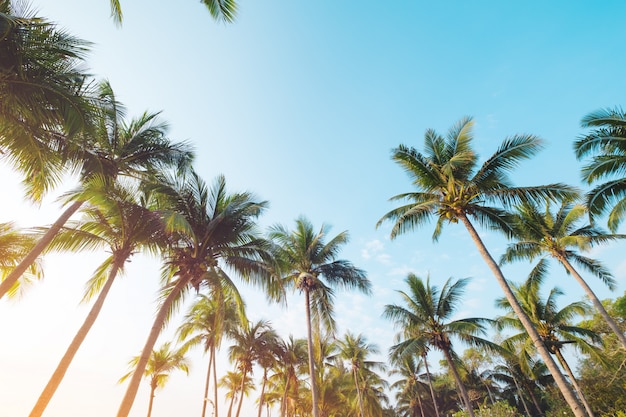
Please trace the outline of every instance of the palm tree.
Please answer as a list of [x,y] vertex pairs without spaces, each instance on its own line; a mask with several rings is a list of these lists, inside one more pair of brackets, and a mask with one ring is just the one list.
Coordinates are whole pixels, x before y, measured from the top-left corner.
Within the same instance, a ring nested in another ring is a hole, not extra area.
[[615,282],[611,274],[599,261],[580,255],[577,251],[586,251],[596,244],[606,242],[625,237],[624,235],[609,234],[598,228],[591,225],[577,227],[578,221],[588,213],[586,207],[582,205],[574,205],[569,202],[563,202],[555,214],[551,213],[549,203],[543,213],[536,205],[528,203],[522,205],[517,208],[516,219],[517,226],[515,230],[517,241],[509,246],[501,258],[501,263],[524,259],[532,261],[536,258],[543,256],[549,256],[555,259],[565,267],[567,273],[572,275],[583,288],[596,310],[603,318],[616,335],[624,348],[626,348],[626,338],[615,321],[610,316],[595,293],[574,267],[572,261],[603,281],[609,288],[614,289]]
[[158,114],[145,114],[127,124],[123,120],[125,109],[116,100],[110,85],[106,81],[100,85],[100,101],[107,104],[103,116],[98,119],[94,135],[82,151],[80,184],[77,190],[68,197],[69,206],[51,226],[30,252],[0,285],[0,299],[28,267],[45,249],[58,232],[73,214],[77,212],[85,200],[85,193],[89,194],[91,182],[110,184],[119,176],[123,176],[145,180],[155,173],[174,167],[182,169],[189,165],[193,157],[190,147],[185,143],[172,144],[166,137],[167,125],[158,121]]
[[[406,415],[412,417],[418,417],[417,413],[419,408],[420,417],[425,417],[425,406],[422,402],[421,391],[427,389],[421,379],[422,370],[424,363],[421,359],[417,361],[415,355],[405,355],[396,358],[394,361],[396,366],[391,370],[390,375],[395,375],[400,376],[400,379],[394,382],[390,388],[399,390],[396,399],[398,403],[401,403],[406,410]],[[435,400],[433,396],[433,406],[436,407]]]
[[[229,335],[234,343],[229,349],[229,356],[230,360],[236,363],[239,371],[242,375],[242,383],[248,375],[252,375],[253,370],[253,366],[265,353],[274,349],[278,342],[278,337],[274,329],[272,329],[269,322],[262,320],[255,323],[251,323],[237,328]],[[236,416],[239,417],[243,400],[243,394],[239,399]],[[261,398],[262,398],[265,382],[264,378]],[[239,392],[243,392],[243,385]]]
[[[258,237],[255,221],[265,208],[268,203],[259,201],[250,193],[227,194],[224,176],[219,176],[210,190],[195,172],[191,171],[185,176],[174,178],[163,178],[154,186],[160,197],[160,204],[164,212],[164,220],[171,235],[171,244],[165,256],[167,281],[163,289],[162,300],[136,369],[142,372],[146,365],[150,353],[160,333],[168,318],[191,289],[199,290],[200,286],[208,287],[211,298],[226,288],[233,294],[238,292],[236,286],[223,267],[238,273],[245,280],[262,286],[266,289],[271,288],[266,241]],[[140,378],[136,373],[131,379],[118,412],[118,417],[127,417],[135,398]]]
[[83,64],[90,44],[69,34],[43,18],[35,16],[25,1],[0,0],[0,152],[23,176],[28,195],[38,202],[48,190],[59,182],[67,158],[71,155],[69,151],[78,140],[77,134],[86,129],[95,111],[93,94]]
[[243,376],[240,372],[232,371],[228,371],[220,380],[219,385],[227,390],[225,398],[230,400],[227,416],[231,417],[234,404],[240,394],[242,398],[255,388],[251,376]]
[[[172,349],[170,342],[166,342],[157,350],[152,351],[147,366],[142,374],[150,380],[150,397],[147,417],[151,416],[155,393],[158,388],[163,388],[167,382],[172,371],[179,370],[184,371],[187,375],[189,372],[189,365],[188,360],[185,356],[185,349]],[[139,356],[135,356],[128,364],[135,368],[139,360]],[[122,377],[118,382],[123,382],[137,371],[135,369]]]
[[617,107],[613,109],[602,109],[591,113],[582,118],[582,127],[594,128],[591,132],[574,142],[574,149],[578,160],[590,156],[590,160],[582,169],[582,178],[589,184],[601,181],[607,181],[598,185],[587,194],[587,205],[592,216],[598,216],[608,213],[608,226],[611,231],[616,231],[626,212],[626,179],[623,174],[626,163],[626,146],[624,142],[626,135],[626,115],[621,108]]
[[211,374],[213,378],[213,402],[216,416],[218,412],[218,402],[216,360],[216,352],[220,347],[224,336],[233,331],[237,327],[247,322],[246,316],[241,316],[242,311],[241,306],[243,302],[236,294],[223,294],[217,293],[217,297],[209,297],[200,293],[198,301],[193,304],[183,319],[183,323],[178,328],[179,340],[185,341],[184,346],[185,350],[197,345],[202,345],[205,352],[209,354],[208,366],[202,408],[202,417],[206,417],[206,409],[209,398],[209,389]]
[[376,345],[367,343],[367,339],[362,335],[354,335],[348,331],[342,339],[337,340],[336,344],[337,348],[337,354],[333,356],[337,360],[347,362],[356,389],[359,409],[359,413],[360,417],[365,417],[363,402],[363,390],[367,388],[364,384],[368,375],[380,371],[384,371],[386,368],[382,362],[367,360],[368,355],[380,353]]
[[542,142],[536,136],[520,135],[505,139],[497,151],[479,167],[478,157],[472,148],[472,119],[464,118],[452,127],[445,138],[430,129],[425,133],[425,154],[401,144],[393,152],[393,159],[405,169],[417,190],[392,197],[393,201],[408,200],[408,203],[390,211],[379,220],[377,226],[389,220],[394,222],[391,232],[391,238],[423,225],[433,217],[437,219],[433,237],[436,242],[445,224],[461,222],[466,228],[481,255],[491,270],[516,314],[520,319],[549,369],[568,404],[577,417],[583,417],[584,413],[580,405],[530,320],[521,308],[501,270],[485,246],[471,219],[484,226],[510,234],[512,230],[510,217],[504,209],[524,201],[543,201],[547,199],[570,198],[576,194],[572,188],[561,184],[555,184],[531,187],[514,187],[508,176],[509,172],[522,161],[536,154],[542,146]]
[[[3,280],[8,274],[30,250],[36,241],[36,237],[31,233],[20,230],[15,227],[13,223],[10,222],[6,223],[0,223],[0,280]],[[43,270],[40,262],[34,262],[31,266],[23,278],[15,283],[8,291],[8,296],[15,296],[20,294],[24,289],[25,285],[29,284],[34,279],[41,279],[43,276]]]
[[371,285],[364,272],[345,260],[336,260],[340,247],[348,241],[348,235],[345,231],[332,238],[328,243],[324,243],[328,230],[327,226],[322,226],[319,232],[315,233],[312,225],[305,217],[299,217],[296,221],[296,230],[290,231],[282,225],[275,225],[270,230],[270,238],[277,244],[275,257],[280,263],[283,271],[282,276],[285,287],[296,289],[304,293],[307,330],[307,335],[309,362],[309,372],[311,384],[313,417],[319,417],[317,390],[315,379],[315,365],[313,355],[313,343],[312,320],[325,325],[328,330],[333,331],[335,327],[333,315],[333,286],[356,289],[369,294]]
[[[236,17],[237,9],[237,2],[234,0],[200,0],[207,8],[213,18],[217,21],[232,23]],[[112,18],[117,25],[121,25],[123,19],[123,15],[120,2],[119,0],[110,0],[111,14]]]
[[475,336],[485,332],[484,324],[488,319],[471,318],[449,321],[455,310],[468,280],[464,278],[453,283],[448,279],[440,291],[437,287],[431,286],[429,277],[425,282],[414,274],[409,274],[405,281],[409,288],[409,292],[399,291],[405,305],[386,305],[383,316],[394,321],[396,326],[400,328],[405,338],[404,346],[411,346],[412,340],[426,339],[428,344],[442,352],[457,384],[461,396],[470,416],[474,417],[472,405],[455,364],[456,355],[453,350],[451,337],[455,337],[472,345],[490,345],[487,341]]
[[[572,319],[577,316],[584,316],[592,312],[589,305],[581,301],[571,303],[561,309],[557,307],[556,298],[564,293],[557,288],[553,288],[545,300],[540,297],[540,287],[543,281],[545,271],[535,271],[522,286],[512,286],[517,298],[528,315],[535,325],[545,345],[551,353],[555,355],[563,368],[567,373],[589,416],[594,417],[590,406],[585,398],[569,365],[562,354],[563,347],[567,344],[573,344],[576,348],[601,360],[603,359],[593,343],[601,343],[600,337],[591,330],[571,324]],[[519,319],[511,314],[498,319],[499,327],[503,328],[507,327],[522,331],[510,337],[503,342],[504,346],[512,347],[519,343],[526,351],[534,346],[530,342],[527,334]],[[506,299],[500,299],[495,303],[500,307],[511,311],[510,305]]]
[[81,327],[77,332],[30,413],[30,417],[38,417],[42,415],[60,384],[75,355],[98,317],[114,281],[119,273],[123,273],[125,264],[133,254],[140,250],[146,250],[154,254],[158,252],[158,245],[163,242],[163,226],[159,215],[140,205],[136,196],[140,194],[135,187],[125,188],[119,185],[111,188],[102,184],[106,190],[92,190],[94,194],[89,207],[84,212],[85,220],[61,231],[49,246],[50,250],[78,251],[86,249],[106,249],[111,253],[96,270],[89,282],[85,297],[85,301],[98,294],[97,298]]
[[298,398],[300,383],[300,376],[306,373],[307,360],[308,356],[306,339],[294,339],[291,334],[288,339],[281,342],[279,347],[280,359],[275,364],[270,381],[275,389],[279,392],[281,400],[281,408],[280,406],[281,417],[284,417],[294,410],[289,405],[297,402]]

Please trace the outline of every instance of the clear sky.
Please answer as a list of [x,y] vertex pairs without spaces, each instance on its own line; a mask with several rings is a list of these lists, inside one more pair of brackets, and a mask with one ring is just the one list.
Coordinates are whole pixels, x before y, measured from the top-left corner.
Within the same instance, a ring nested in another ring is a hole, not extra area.
[[[586,188],[579,180],[580,163],[573,156],[572,141],[584,132],[578,124],[583,115],[600,108],[625,104],[624,49],[626,4],[620,1],[536,1],[514,2],[488,1],[259,1],[241,0],[239,17],[234,25],[216,24],[198,0],[165,1],[121,0],[126,20],[120,30],[111,21],[108,0],[33,0],[32,7],[73,34],[94,43],[87,63],[95,76],[108,79],[131,116],[162,109],[162,118],[171,124],[171,139],[192,141],[197,151],[196,168],[208,182],[222,172],[231,191],[249,190],[271,203],[261,225],[280,223],[290,226],[303,213],[317,226],[330,223],[334,234],[347,229],[352,238],[341,255],[367,271],[375,289],[372,298],[338,291],[336,303],[340,329],[362,334],[386,351],[395,330],[379,317],[385,304],[397,302],[396,292],[409,271],[441,283],[448,278],[473,277],[459,316],[494,316],[493,300],[501,293],[461,225],[449,225],[437,244],[431,243],[432,226],[389,242],[387,225],[375,230],[376,221],[393,207],[387,198],[410,189],[408,178],[390,159],[390,149],[402,143],[422,148],[424,130],[431,127],[442,133],[463,116],[475,117],[475,145],[483,157],[490,155],[507,135],[533,133],[547,140],[544,152],[518,169],[515,180],[518,185],[564,182]],[[79,304],[84,283],[105,254],[52,256],[46,260],[46,278],[17,301],[1,300],[0,417],[26,416],[90,306]],[[138,255],[115,285],[100,316],[45,414],[50,417],[114,415],[126,387],[115,383],[127,370],[127,361],[141,350],[154,314],[159,262]],[[155,400],[154,417],[199,414],[206,363],[198,352],[190,376],[175,375]],[[18,179],[2,164],[4,199],[0,213],[0,221],[17,221],[22,227],[50,223],[62,211],[52,195],[40,208],[23,201]],[[266,305],[263,296],[244,286],[251,320],[269,319],[282,335],[304,336],[303,300],[296,295],[286,309]],[[616,293],[610,293],[597,281],[589,279],[601,297],[615,297],[624,293],[623,243],[593,252],[610,267],[619,283]],[[549,284],[561,286],[571,301],[583,293],[555,266]],[[145,382],[137,397],[131,416],[144,416],[149,398]],[[483,231],[485,242],[497,259],[507,242]],[[527,267],[504,269],[511,281],[524,280]],[[232,368],[222,359],[220,373]]]

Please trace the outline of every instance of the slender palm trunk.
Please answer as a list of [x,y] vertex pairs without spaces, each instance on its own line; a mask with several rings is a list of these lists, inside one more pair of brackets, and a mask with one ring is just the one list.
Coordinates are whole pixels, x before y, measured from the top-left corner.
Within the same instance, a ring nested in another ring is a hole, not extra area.
[[213,367],[214,371],[213,374],[213,378],[214,400],[213,404],[214,410],[214,417],[218,417],[219,416],[218,411],[218,399],[219,401],[218,394],[217,374],[216,361],[216,350],[215,346],[212,346],[212,353]]
[[267,368],[264,368],[264,371],[262,381],[262,386],[259,399],[259,404],[258,417],[261,417],[262,409],[264,402],[265,390],[267,379]]
[[312,330],[310,304],[310,294],[309,289],[305,287],[305,303],[307,327],[307,341],[309,365],[309,369],[312,395],[312,411],[313,417],[319,417],[318,396],[316,381],[315,366],[313,353]]
[[583,405],[589,417],[594,417],[593,412],[582,391],[569,365],[563,356],[560,350],[557,348],[555,354],[558,360],[561,365],[565,370],[569,377],[574,388],[577,393],[579,398]]
[[149,358],[167,318],[173,302],[179,297],[181,292],[185,288],[189,281],[188,279],[180,278],[161,306],[156,316],[148,338],[144,347],[142,353],[130,380],[127,390],[118,410],[117,417],[128,417],[136,396],[141,379],[147,365]]
[[461,380],[451,355],[449,349],[442,349],[445,358],[456,382],[458,388],[461,396],[466,407],[468,413],[471,417],[475,417],[472,405],[465,387]]
[[[416,389],[416,394],[421,417],[425,417],[423,405],[421,399],[421,395],[417,391]],[[413,416],[414,415],[417,413],[413,412]]]
[[533,342],[536,349],[552,375],[560,391],[576,417],[585,417],[585,414],[580,404],[542,340],[537,331],[517,300],[515,296],[498,265],[488,251],[477,232],[469,220],[465,215],[459,215],[460,219],[466,227],[479,252],[491,270],[502,289],[507,300]]
[[436,417],[440,417],[437,403],[435,395],[431,377],[429,370],[427,359],[427,355],[423,354],[422,356],[423,358],[426,372],[433,404],[436,416]]
[[515,377],[514,376],[512,377],[518,393],[518,395],[522,403],[527,416],[531,417],[532,415],[523,396],[523,392],[520,387]]
[[156,382],[152,382],[151,385],[151,389],[149,403],[147,417],[151,417],[156,388]]
[[209,347],[209,360],[207,373],[205,383],[202,411],[202,417],[206,417],[206,410],[207,406],[209,391],[210,382],[212,366],[212,354],[211,347]]
[[524,384],[526,385],[526,391],[528,392],[533,404],[538,412],[538,415],[541,416],[544,414],[542,409],[534,392],[533,388],[528,386],[528,384]]
[[360,417],[364,417],[363,405],[362,398],[361,390],[359,385],[357,371],[356,369],[353,369],[353,374],[355,386],[356,387],[359,406],[360,413]]
[[247,372],[245,370],[242,374],[242,380],[240,386],[240,396],[236,413],[236,417],[239,417],[244,397],[245,381],[247,376]]
[[227,417],[231,417],[235,399],[237,395],[237,392],[235,391],[232,396],[231,399],[228,411]]
[[41,254],[60,230],[74,213],[80,208],[83,202],[82,201],[78,201],[69,206],[51,226],[26,256],[7,276],[0,284],[0,299],[12,288],[15,283],[22,275],[35,261]]
[[40,417],[43,413],[63,379],[74,357],[97,318],[119,270],[124,261],[114,260],[113,264],[108,277],[88,315],[74,337],[44,389],[40,395],[34,407],[28,417]]
[[559,256],[557,258],[574,277],[584,290],[594,306],[596,310],[604,319],[608,325],[616,335],[623,347],[626,349],[626,337],[617,324],[608,313],[596,295],[586,282],[577,271],[565,257]]

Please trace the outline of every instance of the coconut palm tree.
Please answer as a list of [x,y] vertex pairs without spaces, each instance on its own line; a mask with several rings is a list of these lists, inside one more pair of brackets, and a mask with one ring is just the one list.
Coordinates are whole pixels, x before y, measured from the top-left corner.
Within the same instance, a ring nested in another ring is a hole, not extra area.
[[202,345],[205,353],[209,354],[208,366],[203,399],[202,417],[206,417],[206,409],[209,398],[209,386],[213,375],[213,401],[216,416],[218,412],[218,402],[216,360],[216,352],[220,347],[224,336],[233,331],[237,327],[247,322],[246,317],[241,315],[243,313],[242,306],[243,300],[237,298],[238,294],[232,294],[216,292],[217,297],[209,297],[200,293],[198,300],[192,305],[178,329],[179,340],[184,342],[184,348],[188,349],[194,346]]
[[[31,233],[17,229],[13,223],[9,222],[5,223],[0,223],[0,280],[4,279],[30,250],[36,241],[36,236]],[[8,291],[8,296],[16,296],[21,294],[26,286],[34,279],[41,279],[43,276],[43,270],[40,262],[34,262],[26,272],[20,281],[17,281]]]
[[353,335],[351,332],[347,331],[342,339],[336,340],[337,353],[332,357],[336,360],[346,362],[352,376],[357,395],[360,417],[365,417],[363,401],[363,390],[367,388],[364,384],[367,380],[367,376],[378,371],[385,371],[386,367],[384,363],[367,359],[368,356],[379,353],[379,349],[376,345],[368,343],[364,335]]
[[[237,401],[239,396],[243,397],[245,395],[247,396],[249,392],[253,390],[254,386],[252,378],[249,376],[244,377],[239,371],[229,371],[221,378],[219,383],[221,387],[226,389],[227,391],[225,398],[230,400],[227,416],[231,417],[235,401]],[[243,386],[243,392],[241,389]]]
[[394,221],[391,233],[392,238],[423,225],[431,219],[437,218],[432,240],[437,240],[445,224],[461,222],[466,228],[481,255],[494,275],[515,312],[519,317],[549,369],[568,404],[577,417],[584,417],[584,412],[567,382],[560,371],[530,320],[521,308],[501,270],[485,246],[472,221],[489,228],[510,234],[512,230],[511,218],[504,209],[525,201],[544,201],[548,199],[571,198],[576,194],[575,190],[562,184],[554,184],[530,187],[515,187],[507,174],[522,161],[529,158],[540,150],[542,143],[537,137],[529,135],[518,135],[505,139],[496,152],[479,167],[478,157],[472,147],[472,119],[464,118],[452,127],[445,138],[429,129],[425,135],[425,153],[420,153],[416,149],[401,145],[393,150],[393,158],[409,175],[417,190],[392,197],[392,201],[407,200],[406,204],[390,211],[379,220],[377,227],[386,221]]
[[[173,349],[170,342],[166,342],[157,350],[152,351],[148,364],[144,371],[143,375],[150,380],[150,396],[147,417],[151,416],[154,398],[156,390],[164,387],[167,382],[172,371],[176,370],[180,370],[188,374],[189,372],[189,364],[188,360],[185,356],[185,349]],[[122,382],[129,378],[137,370],[135,369],[123,376],[118,382]],[[128,364],[135,368],[139,360],[139,356],[135,356]]]
[[[573,317],[589,315],[592,308],[586,303],[581,301],[571,303],[559,309],[557,305],[556,298],[564,293],[557,288],[553,288],[545,300],[541,298],[540,288],[544,278],[544,271],[539,272],[535,271],[526,282],[519,286],[512,285],[517,298],[528,315],[535,325],[545,345],[556,357],[569,376],[570,380],[589,416],[593,417],[593,413],[568,363],[563,355],[562,350],[567,344],[571,344],[582,352],[593,356],[602,361],[602,356],[594,344],[602,343],[600,337],[591,330],[571,324]],[[498,299],[495,304],[509,311],[509,315],[498,319],[499,328],[513,328],[521,332],[509,337],[502,343],[510,348],[516,345],[523,346],[524,350],[534,349],[534,347],[518,318],[511,313],[510,305],[506,299]]]
[[273,373],[270,377],[270,382],[281,398],[280,409],[281,417],[292,415],[294,407],[290,407],[290,404],[294,404],[298,402],[298,398],[300,383],[300,376],[306,373],[308,353],[306,339],[295,339],[291,334],[288,339],[280,342],[281,346],[279,348],[280,356],[279,360],[274,364]]
[[[391,385],[391,388],[399,391],[396,396],[396,400],[405,410],[405,416],[418,417],[418,412],[421,417],[425,417],[425,405],[422,401],[422,391],[426,391],[426,384],[421,380],[424,361],[416,359],[415,355],[406,355],[398,357],[395,361],[395,365],[390,372],[390,375],[396,375],[401,377]],[[436,407],[434,398],[432,398],[434,407]]]
[[602,109],[591,113],[582,118],[582,127],[592,128],[592,130],[574,143],[574,149],[578,159],[591,158],[582,169],[582,178],[589,184],[605,181],[598,185],[587,193],[587,205],[592,216],[608,214],[608,226],[611,231],[616,231],[626,212],[626,179],[623,174],[626,166],[626,146],[623,141],[626,137],[626,114],[621,108],[617,107],[612,109]]
[[193,157],[190,146],[185,143],[172,144],[167,137],[167,125],[159,121],[156,113],[150,114],[146,113],[128,123],[123,120],[125,111],[122,105],[116,101],[115,96],[108,81],[99,85],[99,100],[106,105],[102,116],[98,119],[93,136],[89,138],[81,153],[79,169],[81,173],[78,189],[68,195],[66,201],[69,205],[28,254],[0,285],[0,298],[5,294],[34,260],[41,254],[68,219],[77,212],[85,201],[85,193],[89,194],[90,183],[95,181],[99,187],[101,183],[112,184],[120,176],[143,180],[150,178],[153,174],[174,167],[181,169],[188,167]]
[[126,188],[118,184],[113,188],[101,183],[101,189],[92,189],[94,195],[84,213],[84,220],[62,230],[49,245],[48,249],[76,252],[82,250],[106,249],[111,253],[98,267],[89,281],[84,301],[98,295],[90,311],[74,337],[30,413],[30,417],[38,417],[42,415],[61,382],[74,357],[96,320],[115,280],[119,274],[124,272],[125,264],[135,252],[143,250],[156,254],[164,239],[164,229],[159,215],[142,206],[138,200],[139,191],[134,187]]
[[544,256],[548,256],[556,260],[563,265],[567,273],[573,276],[582,287],[598,313],[603,317],[606,322],[616,335],[624,348],[626,348],[626,338],[617,324],[608,313],[595,293],[574,267],[572,261],[597,277],[613,290],[615,286],[615,282],[610,272],[597,260],[580,255],[577,251],[586,251],[595,245],[626,237],[622,235],[609,234],[597,227],[590,225],[578,226],[579,221],[586,216],[587,210],[584,205],[575,205],[570,202],[563,202],[556,213],[550,212],[550,205],[546,204],[545,211],[540,210],[536,205],[528,203],[517,206],[515,235],[518,242],[510,244],[501,258],[500,263],[506,263],[516,260],[532,260]]
[[269,233],[270,239],[276,243],[275,255],[282,268],[282,279],[285,287],[299,290],[304,293],[307,330],[307,336],[309,360],[309,372],[311,384],[313,417],[319,417],[315,365],[313,354],[313,343],[312,320],[323,324],[329,331],[333,331],[335,327],[333,315],[333,302],[334,292],[333,287],[354,288],[366,293],[370,292],[370,283],[366,276],[365,272],[355,267],[349,261],[336,259],[341,246],[349,241],[347,232],[342,232],[325,243],[328,232],[327,226],[322,226],[319,232],[315,233],[312,225],[305,217],[299,217],[296,221],[296,226],[293,232],[281,225],[276,225],[271,228]]
[[480,318],[469,318],[449,321],[457,307],[468,280],[464,278],[453,283],[449,278],[440,290],[435,286],[431,286],[429,277],[425,281],[411,273],[407,277],[405,281],[409,288],[408,292],[399,291],[405,305],[385,305],[383,316],[393,321],[396,327],[400,328],[406,341],[403,346],[410,346],[412,339],[426,339],[428,345],[441,351],[452,373],[466,408],[470,416],[474,417],[472,405],[458,371],[455,362],[456,355],[453,350],[451,337],[455,337],[471,345],[493,345],[475,335],[485,333],[484,325],[489,320]]
[[48,190],[58,183],[69,159],[74,155],[71,151],[78,140],[77,134],[85,130],[95,112],[93,92],[83,66],[90,44],[65,32],[43,18],[36,16],[25,1],[0,0],[0,154],[24,176],[24,184],[30,198],[39,201]]
[[[231,194],[227,193],[224,176],[218,176],[210,190],[193,170],[186,175],[173,178],[163,177],[154,186],[159,196],[159,205],[164,211],[164,220],[170,235],[171,244],[165,255],[166,279],[160,305],[137,367],[141,373],[145,367],[150,353],[160,333],[168,318],[192,288],[198,291],[201,286],[207,287],[210,298],[227,288],[233,295],[239,291],[226,270],[238,273],[242,279],[259,285],[268,291],[271,285],[268,263],[267,242],[258,237],[255,221],[268,204],[258,200],[249,192]],[[118,417],[127,417],[137,393],[139,377],[136,373],[131,379],[118,412]]]

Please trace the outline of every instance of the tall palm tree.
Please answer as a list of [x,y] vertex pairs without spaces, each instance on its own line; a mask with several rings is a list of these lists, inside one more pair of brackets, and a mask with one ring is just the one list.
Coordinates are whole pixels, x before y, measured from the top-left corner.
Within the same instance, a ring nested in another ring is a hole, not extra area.
[[462,279],[452,283],[449,278],[440,290],[435,286],[431,286],[429,277],[425,282],[414,274],[409,274],[405,281],[409,288],[408,292],[398,291],[404,302],[404,306],[396,305],[386,305],[383,315],[394,322],[406,339],[405,346],[410,346],[411,340],[425,338],[428,344],[442,352],[456,382],[460,395],[469,414],[473,417],[473,407],[455,364],[456,355],[453,350],[451,337],[455,337],[472,345],[489,345],[487,341],[476,337],[477,334],[485,333],[484,324],[488,319],[470,318],[449,321],[457,307],[468,280]]
[[115,96],[108,82],[102,82],[100,86],[100,99],[105,105],[94,132],[81,152],[80,165],[77,169],[81,171],[79,188],[68,197],[67,202],[71,203],[28,254],[0,285],[0,298],[5,294],[34,260],[41,254],[68,219],[79,210],[85,200],[84,193],[89,194],[90,182],[112,184],[120,175],[145,181],[155,173],[175,167],[181,169],[189,165],[193,157],[190,146],[185,143],[171,143],[167,137],[167,125],[158,120],[158,114],[144,114],[128,123],[123,120],[125,111],[122,105],[116,101]]
[[84,214],[84,220],[61,231],[49,246],[50,250],[78,251],[83,250],[106,249],[111,253],[96,270],[89,282],[85,297],[85,301],[98,294],[95,302],[67,349],[38,399],[29,416],[38,417],[42,415],[60,384],[76,353],[95,322],[118,274],[123,273],[125,264],[134,253],[143,249],[156,254],[164,239],[164,229],[159,215],[142,206],[138,200],[139,191],[134,187],[126,188],[118,185],[113,188],[103,186],[106,190],[92,190],[94,195]]
[[[17,229],[13,223],[9,222],[5,223],[0,223],[0,280],[4,279],[30,250],[36,241],[36,236],[31,233]],[[21,280],[16,282],[8,291],[8,296],[15,296],[23,292],[25,286],[30,283],[33,279],[39,279],[43,277],[43,270],[40,262],[34,262],[31,266]]]
[[246,317],[241,315],[243,312],[241,308],[243,300],[237,298],[237,294],[225,294],[217,292],[215,297],[209,297],[203,294],[199,294],[199,300],[192,305],[178,329],[179,339],[184,342],[184,348],[188,349],[197,345],[202,345],[205,353],[209,354],[208,366],[203,399],[202,417],[206,417],[206,409],[209,398],[209,386],[213,375],[213,399],[214,413],[218,415],[218,402],[216,360],[216,352],[220,347],[225,335],[234,331],[235,328],[247,322]]
[[626,113],[620,108],[602,109],[586,115],[582,120],[582,126],[593,129],[574,143],[574,149],[578,159],[591,158],[581,170],[583,180],[590,184],[605,181],[593,188],[587,195],[587,205],[592,216],[608,214],[608,226],[611,231],[616,231],[626,212],[626,178],[623,171],[626,166],[626,146],[623,142],[626,138]]
[[376,373],[376,371],[386,371],[386,366],[382,362],[367,360],[368,356],[379,353],[379,349],[376,345],[368,343],[364,335],[354,335],[348,330],[342,339],[337,340],[336,344],[337,348],[337,354],[333,356],[337,360],[346,362],[351,373],[357,394],[360,417],[365,417],[363,401],[363,390],[366,389],[365,383],[369,374]]
[[[187,175],[174,178],[162,178],[155,186],[155,191],[159,193],[161,207],[164,211],[164,220],[170,234],[171,244],[165,256],[167,282],[164,286],[161,303],[137,366],[141,373],[145,367],[150,353],[160,333],[168,318],[191,289],[199,290],[201,286],[208,287],[210,297],[227,288],[234,294],[238,292],[236,286],[224,268],[239,274],[242,279],[259,285],[266,289],[271,288],[266,241],[258,237],[255,221],[268,204],[258,200],[250,192],[227,194],[225,178],[219,175],[210,190],[195,172],[191,171]],[[139,375],[135,374],[130,380],[126,393],[118,411],[118,417],[127,417],[135,398],[139,382]]]
[[573,276],[582,287],[598,313],[603,317],[606,322],[616,335],[624,348],[626,348],[626,338],[617,324],[608,313],[594,292],[571,263],[574,262],[603,281],[611,289],[615,289],[615,282],[610,272],[597,260],[580,255],[577,251],[585,251],[598,244],[626,237],[622,235],[608,234],[599,228],[592,225],[578,226],[579,221],[586,216],[587,210],[584,205],[575,205],[569,202],[563,202],[556,213],[551,213],[549,203],[543,212],[535,205],[530,203],[523,204],[517,208],[515,233],[517,242],[510,244],[501,258],[501,264],[522,259],[532,261],[539,257],[548,256],[553,258],[563,265],[567,273]]
[[313,354],[313,343],[312,320],[324,324],[327,329],[332,331],[335,327],[333,315],[333,308],[334,286],[357,289],[365,293],[369,293],[371,284],[367,278],[365,272],[355,267],[348,260],[336,260],[340,247],[348,241],[348,232],[342,232],[325,243],[328,231],[327,226],[322,226],[319,232],[315,233],[312,225],[305,217],[299,217],[296,221],[296,227],[292,232],[280,224],[270,228],[269,238],[276,243],[276,257],[281,264],[284,286],[304,293],[307,330],[307,336],[309,360],[309,372],[311,384],[313,417],[319,417],[315,365]]
[[[540,287],[544,278],[543,273],[533,273],[526,282],[519,286],[513,286],[514,291],[523,308],[534,323],[545,345],[556,357],[569,376],[570,380],[589,416],[593,417],[593,413],[573,373],[562,352],[566,344],[571,344],[581,351],[602,360],[602,356],[594,344],[601,343],[600,337],[591,330],[571,324],[573,317],[588,315],[591,311],[590,306],[582,301],[571,303],[559,309],[557,305],[556,298],[564,293],[557,288],[553,288],[545,300],[541,298]],[[527,350],[534,347],[518,318],[511,314],[498,319],[499,327],[521,330],[521,332],[506,339],[503,344],[510,347],[518,344]],[[495,303],[500,307],[511,311],[510,305],[506,299],[500,299]]]
[[481,225],[510,234],[512,229],[509,215],[504,209],[524,201],[543,201],[547,199],[570,198],[577,193],[572,188],[561,184],[557,184],[529,187],[515,187],[507,175],[518,163],[535,155],[542,146],[541,140],[534,136],[518,135],[505,139],[497,151],[478,167],[478,156],[472,148],[472,119],[464,118],[452,127],[445,138],[429,129],[425,135],[425,153],[420,153],[416,149],[401,145],[393,150],[393,159],[404,168],[417,190],[392,197],[392,201],[407,200],[407,203],[385,214],[376,225],[380,226],[384,221],[393,221],[391,238],[421,226],[433,218],[437,218],[432,240],[437,240],[445,224],[461,222],[466,228],[481,255],[494,275],[504,294],[531,337],[540,355],[553,375],[560,390],[576,417],[584,417],[584,412],[567,382],[545,346],[533,325],[517,301],[501,270],[487,249],[472,222],[476,221]]
[[95,112],[93,92],[83,65],[90,43],[70,35],[45,19],[37,16],[24,1],[0,0],[0,152],[24,177],[24,182],[29,198],[39,201],[46,191],[58,183],[65,168],[65,163],[75,142],[80,142],[76,135],[85,130]]
[[[172,371],[176,370],[180,370],[188,374],[189,370],[189,364],[188,360],[185,356],[185,349],[172,349],[170,342],[166,342],[157,350],[152,351],[146,368],[142,374],[150,380],[150,396],[147,417],[151,416],[155,394],[156,390],[164,387],[167,382]],[[119,382],[123,382],[137,371],[135,369],[122,377]],[[131,366],[135,367],[139,360],[139,356],[135,356],[129,363]]]

